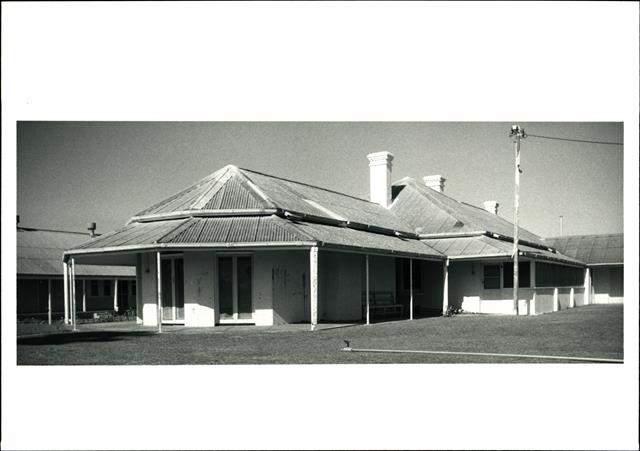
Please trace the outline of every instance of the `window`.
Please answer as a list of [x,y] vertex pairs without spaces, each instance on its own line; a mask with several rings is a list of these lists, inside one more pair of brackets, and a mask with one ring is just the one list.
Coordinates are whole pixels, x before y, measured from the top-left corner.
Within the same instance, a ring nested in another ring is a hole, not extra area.
[[484,265],[484,289],[500,289],[500,265]]
[[111,296],[112,294],[111,286],[111,282],[110,280],[106,280],[104,281],[103,282],[103,295],[106,296]]
[[132,296],[136,296],[136,281],[132,281],[131,283],[130,281],[130,291]]
[[94,297],[98,297],[99,295],[98,281],[96,280],[91,280],[90,283],[90,296]]
[[402,287],[405,290],[410,290],[411,283],[413,281],[413,290],[422,290],[421,265],[421,260],[413,260],[412,267],[413,276],[413,280],[411,281],[410,274],[411,263],[409,259],[402,259],[402,278],[403,282]]
[[[530,262],[519,262],[518,269],[519,283],[519,287],[530,287]],[[513,288],[513,269],[514,265],[513,262],[507,262],[503,264],[503,288]]]
[[566,266],[557,264],[543,263],[536,263],[536,273],[535,284],[539,287],[559,287],[582,286],[584,282],[584,268]]

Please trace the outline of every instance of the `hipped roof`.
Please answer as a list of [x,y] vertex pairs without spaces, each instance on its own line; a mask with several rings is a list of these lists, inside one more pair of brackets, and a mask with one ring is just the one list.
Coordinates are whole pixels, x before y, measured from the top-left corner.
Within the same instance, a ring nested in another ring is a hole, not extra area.
[[329,190],[228,165],[178,193],[138,213],[122,228],[71,250],[67,254],[88,254],[169,248],[179,249],[200,248],[318,246],[439,259],[444,256],[418,240],[405,224],[386,208],[371,202]]
[[318,246],[337,249],[346,249],[425,258],[442,259],[443,255],[416,239],[409,239],[335,225],[292,220],[274,214],[267,216],[193,217],[182,219],[172,219],[150,222],[133,222],[123,228],[77,247],[68,253],[78,255],[105,252],[139,251],[161,249],[173,249],[177,250],[198,248],[211,249],[224,249],[242,247],[259,248],[263,247],[274,248],[305,246]]
[[323,188],[256,172],[228,165],[173,195],[136,214],[130,221],[143,220],[180,215],[203,214],[210,211],[231,210],[275,210],[309,217],[326,219],[332,221],[338,220],[355,224],[370,226],[390,231],[410,232],[409,227],[386,208],[372,202]]
[[[63,269],[61,263],[61,259],[65,250],[93,240],[87,234],[75,232],[26,228],[18,227],[17,232],[17,274],[27,276],[63,276]],[[77,265],[75,271],[78,277],[110,277],[114,276],[125,277],[135,277],[135,267],[92,265]]]
[[[394,187],[403,187],[391,206],[391,211],[410,226],[412,231],[421,235],[438,234],[451,234],[467,232],[487,231],[513,238],[514,230],[514,225],[510,222],[497,215],[480,208],[456,200],[442,193],[438,192],[411,178],[407,178],[394,183]],[[540,237],[519,226],[519,239],[544,246],[548,246]]]
[[545,241],[552,247],[557,249],[564,254],[578,259],[585,262],[589,265],[621,265],[624,261],[624,234],[596,234],[594,235],[578,235],[546,238]]

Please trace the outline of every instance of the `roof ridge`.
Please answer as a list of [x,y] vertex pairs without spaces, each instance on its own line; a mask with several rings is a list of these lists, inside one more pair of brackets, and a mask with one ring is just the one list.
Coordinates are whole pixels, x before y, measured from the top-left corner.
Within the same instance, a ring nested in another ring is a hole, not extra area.
[[246,171],[264,176],[269,177],[288,182],[294,183],[305,186],[318,189],[336,194],[354,199],[365,202],[375,204],[375,203],[357,196],[350,195],[345,193],[311,184],[285,178],[245,168],[238,168],[242,171]]

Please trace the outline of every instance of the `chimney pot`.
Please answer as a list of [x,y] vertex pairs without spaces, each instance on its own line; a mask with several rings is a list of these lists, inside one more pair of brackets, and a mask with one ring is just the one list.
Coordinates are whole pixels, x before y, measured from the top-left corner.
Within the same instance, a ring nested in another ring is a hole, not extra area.
[[92,222],[88,223],[88,229],[90,233],[90,237],[93,238],[95,238],[96,234],[95,233],[96,227],[96,223],[95,222]]
[[391,205],[391,179],[392,161],[395,157],[392,153],[385,151],[367,154],[369,162],[370,174],[370,201],[377,203],[387,208]]
[[444,186],[446,179],[440,175],[431,175],[423,177],[423,181],[427,187],[439,192],[444,192]]
[[498,210],[499,204],[497,201],[486,201],[484,202],[483,203],[484,209],[489,212],[496,215],[498,214]]

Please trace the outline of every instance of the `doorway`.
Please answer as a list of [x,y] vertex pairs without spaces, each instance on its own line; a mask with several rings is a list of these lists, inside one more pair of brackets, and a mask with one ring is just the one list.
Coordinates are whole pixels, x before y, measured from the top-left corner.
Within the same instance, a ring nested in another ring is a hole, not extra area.
[[220,323],[252,323],[252,257],[247,255],[218,256],[218,283],[220,318]]
[[162,323],[184,323],[184,274],[183,257],[166,256],[162,258],[161,265],[162,289]]

